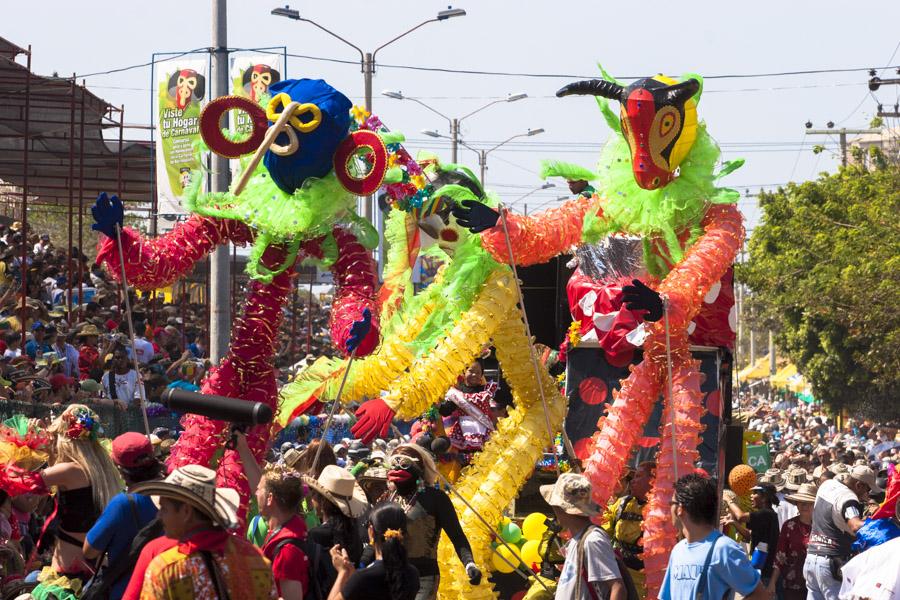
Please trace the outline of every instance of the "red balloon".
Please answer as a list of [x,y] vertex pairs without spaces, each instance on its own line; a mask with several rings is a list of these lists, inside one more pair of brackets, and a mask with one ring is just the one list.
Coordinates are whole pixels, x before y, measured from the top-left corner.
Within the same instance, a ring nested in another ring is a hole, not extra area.
[[608,390],[606,383],[601,378],[595,377],[590,377],[583,380],[579,385],[579,394],[582,400],[585,404],[594,405],[601,404],[607,400]]

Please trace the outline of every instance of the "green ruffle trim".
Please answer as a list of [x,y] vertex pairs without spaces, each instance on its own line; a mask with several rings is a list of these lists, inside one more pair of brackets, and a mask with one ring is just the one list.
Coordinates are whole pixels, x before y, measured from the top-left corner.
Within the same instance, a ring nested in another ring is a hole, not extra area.
[[551,177],[559,177],[569,181],[578,181],[582,180],[589,181],[593,181],[598,178],[598,174],[577,164],[554,160],[542,160],[541,165],[540,178],[545,180]]

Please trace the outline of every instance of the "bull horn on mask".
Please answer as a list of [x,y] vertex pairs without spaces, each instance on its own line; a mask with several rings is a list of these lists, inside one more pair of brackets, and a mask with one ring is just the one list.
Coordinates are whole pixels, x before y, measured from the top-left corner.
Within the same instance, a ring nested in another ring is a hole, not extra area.
[[678,105],[682,104],[695,95],[700,88],[700,83],[695,79],[688,79],[684,81],[667,87],[666,91],[668,99],[674,104]]
[[556,97],[562,97],[570,95],[589,95],[600,96],[615,100],[624,101],[625,88],[616,83],[602,79],[592,79],[579,81],[568,84],[556,92]]

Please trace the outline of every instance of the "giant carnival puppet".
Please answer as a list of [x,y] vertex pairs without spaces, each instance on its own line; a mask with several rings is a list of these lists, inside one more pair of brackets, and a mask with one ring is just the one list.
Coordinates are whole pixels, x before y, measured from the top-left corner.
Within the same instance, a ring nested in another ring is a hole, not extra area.
[[[697,459],[703,410],[699,364],[690,354],[688,335],[707,295],[720,282],[736,256],[743,238],[742,218],[735,205],[737,191],[715,187],[716,180],[740,166],[740,162],[729,163],[716,173],[719,149],[695,114],[703,79],[693,74],[678,81],[661,75],[622,85],[604,72],[604,79],[575,82],[560,89],[557,96],[594,95],[613,134],[603,149],[595,178],[599,192],[590,198],[581,197],[535,216],[506,215],[506,228],[498,223],[500,214],[483,204],[466,202],[456,210],[460,218],[481,234],[483,247],[500,262],[508,256],[506,241],[511,242],[518,264],[540,263],[575,246],[596,243],[608,237],[639,236],[645,273],[611,293],[601,281],[581,281],[599,296],[617,296],[616,304],[607,316],[616,319],[618,309],[628,309],[633,326],[643,326],[643,359],[623,382],[590,444],[584,472],[592,480],[594,500],[604,507],[623,472],[629,454],[641,436],[656,399],[663,393],[665,423],[653,487],[643,511],[643,553],[648,593],[657,594],[676,534],[670,520],[669,506],[676,477],[691,472]],[[622,107],[619,116],[610,109],[608,100],[618,101]]]
[[[282,312],[292,287],[294,266],[299,262],[321,264],[332,270],[337,288],[330,321],[332,342],[346,354],[367,355],[379,342],[376,301],[377,271],[369,249],[377,243],[377,232],[354,212],[356,195],[375,192],[384,176],[386,153],[383,141],[372,131],[352,131],[351,101],[323,80],[285,80],[271,85],[272,99],[264,109],[248,99],[232,96],[218,99],[205,106],[200,129],[210,150],[231,158],[242,157],[243,174],[227,192],[200,194],[198,177],[184,201],[192,216],[163,236],[148,240],[130,228],[122,228],[123,210],[121,201],[101,195],[94,207],[95,229],[103,233],[97,258],[118,279],[122,272],[116,240],[117,232],[123,248],[124,270],[128,284],[143,290],[156,290],[191,272],[197,262],[221,244],[252,245],[247,270],[251,280],[242,315],[234,320],[229,351],[203,382],[201,392],[276,405],[277,393],[273,360]],[[171,453],[169,469],[191,464],[209,465],[228,439],[229,431],[225,423],[190,413],[182,418],[183,432]],[[240,490],[245,508],[249,492],[237,452],[226,448],[217,465],[218,484]],[[230,140],[220,129],[220,118],[230,109],[246,111],[254,124],[253,132],[244,140]],[[258,460],[263,460],[269,441],[268,424],[248,431],[248,444]],[[373,156],[374,167],[363,173],[357,170],[354,157],[361,151]]]

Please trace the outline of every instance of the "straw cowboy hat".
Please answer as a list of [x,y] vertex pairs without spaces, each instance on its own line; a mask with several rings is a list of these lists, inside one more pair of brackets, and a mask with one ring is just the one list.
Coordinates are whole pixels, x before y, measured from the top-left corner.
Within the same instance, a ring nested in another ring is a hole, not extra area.
[[600,514],[599,506],[591,500],[591,485],[588,479],[583,475],[570,472],[561,474],[554,484],[540,486],[540,492],[544,499],[550,506],[559,508],[568,514],[586,517],[593,517]]
[[339,508],[344,515],[350,518],[359,518],[369,507],[366,495],[353,476],[349,471],[335,465],[329,465],[324,468],[317,480],[304,475],[303,480],[306,484]]
[[100,330],[96,326],[92,324],[87,324],[80,329],[75,337],[96,336],[100,336],[101,334]]
[[786,495],[785,499],[793,503],[802,502],[807,502],[814,503],[816,499],[816,495],[818,489],[816,485],[811,483],[804,483],[799,486],[799,490],[794,493]]
[[809,477],[806,470],[798,467],[793,467],[788,469],[785,475],[786,480],[784,486],[785,489],[791,492],[795,492],[799,490],[800,486],[805,483],[810,483]]
[[786,482],[781,470],[776,468],[770,468],[760,477],[759,481],[762,483],[768,483],[773,485],[778,492],[784,489]]
[[[430,452],[423,447],[415,443],[408,443],[399,445],[391,451],[391,457],[396,454],[412,454],[418,459],[423,468],[424,479],[426,484],[433,485],[438,478],[438,473],[436,465]],[[390,463],[390,457],[388,462]]]
[[238,523],[237,512],[240,500],[239,493],[233,489],[216,487],[216,476],[213,470],[197,465],[187,465],[175,470],[162,481],[150,481],[137,484],[129,491],[150,496],[158,506],[160,497],[173,499],[190,505],[207,515],[224,528],[232,528]]

